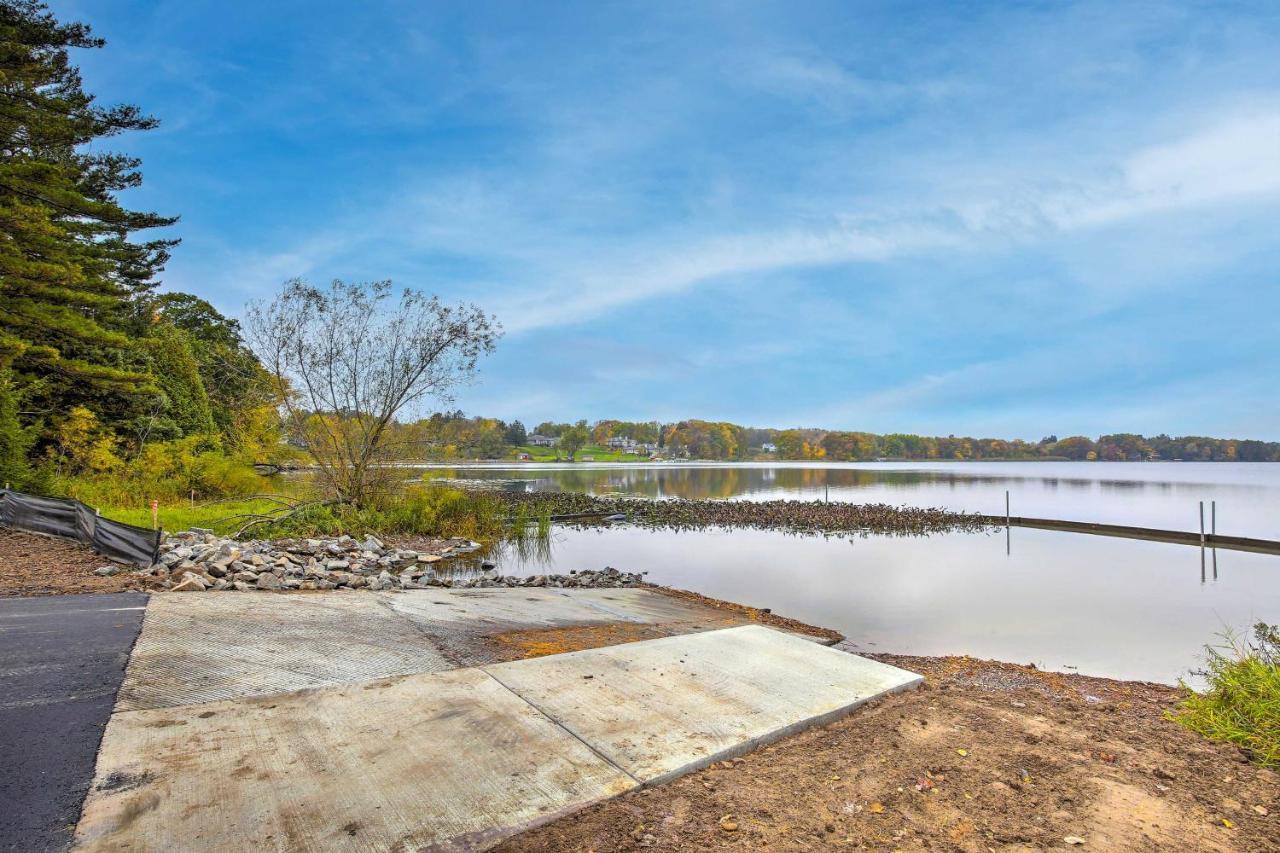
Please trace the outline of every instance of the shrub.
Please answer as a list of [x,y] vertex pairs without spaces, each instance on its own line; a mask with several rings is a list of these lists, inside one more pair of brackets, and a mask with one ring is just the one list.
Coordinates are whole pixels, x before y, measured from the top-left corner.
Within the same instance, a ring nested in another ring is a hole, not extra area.
[[57,476],[54,485],[55,492],[72,496],[92,505],[108,507],[145,507],[153,498],[165,503],[190,500],[193,492],[197,500],[241,496],[269,490],[267,479],[257,474],[246,460],[223,453],[209,436],[191,436],[169,441],[146,444],[135,457],[108,470],[97,471],[81,470],[77,476]]
[[1280,766],[1280,626],[1258,623],[1253,628],[1252,636],[1241,638],[1231,633],[1225,634],[1223,646],[1206,646],[1206,669],[1199,673],[1208,681],[1208,689],[1202,693],[1193,693],[1169,716],[1182,725],[1211,739],[1236,744],[1261,766],[1272,767]]
[[379,499],[377,505],[357,507],[347,504],[312,504],[286,516],[286,508],[276,506],[267,508],[281,515],[282,520],[253,527],[246,535],[263,538],[294,536],[350,534],[358,536],[371,533],[380,536],[397,534],[442,537],[460,537],[492,543],[503,536],[505,525],[505,512],[502,504],[490,496],[469,494],[460,490],[437,486],[413,486]]

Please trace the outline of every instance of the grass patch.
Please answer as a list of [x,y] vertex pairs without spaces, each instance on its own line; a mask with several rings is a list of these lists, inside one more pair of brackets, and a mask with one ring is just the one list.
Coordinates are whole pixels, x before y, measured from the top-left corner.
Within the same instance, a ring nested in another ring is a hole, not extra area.
[[1208,689],[1202,693],[1194,693],[1168,715],[1176,722],[1210,739],[1231,743],[1241,748],[1257,763],[1265,767],[1280,767],[1280,626],[1257,623],[1250,636],[1240,637],[1232,633],[1226,634],[1222,646],[1206,646],[1206,669],[1200,673],[1208,681]]
[[[207,504],[162,504],[159,508],[159,519],[162,529],[171,532],[183,531],[194,527],[209,528],[221,533],[227,533],[232,524],[228,519],[237,516],[265,513],[279,506],[279,502],[263,499],[236,500]],[[149,507],[142,508],[111,506],[99,508],[104,517],[144,527],[152,527],[152,514]]]

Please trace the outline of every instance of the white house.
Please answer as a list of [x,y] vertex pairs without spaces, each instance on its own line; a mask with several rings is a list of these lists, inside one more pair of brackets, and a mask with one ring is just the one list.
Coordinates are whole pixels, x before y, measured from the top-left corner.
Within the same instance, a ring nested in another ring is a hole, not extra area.
[[529,445],[534,446],[551,447],[559,444],[559,438],[539,434],[535,433],[528,436],[527,438]]
[[762,451],[768,453],[773,453],[777,452],[777,448],[776,444],[772,443],[764,443],[760,446]]

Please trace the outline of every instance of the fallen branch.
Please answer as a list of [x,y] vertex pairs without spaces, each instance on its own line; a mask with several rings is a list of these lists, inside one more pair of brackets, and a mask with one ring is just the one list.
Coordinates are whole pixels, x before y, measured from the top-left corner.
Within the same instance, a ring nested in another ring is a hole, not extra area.
[[315,507],[335,505],[343,503],[341,499],[329,499],[320,501],[311,501],[257,515],[243,525],[233,534],[234,538],[241,539],[246,532],[255,527],[283,522],[295,517],[305,511]]
[[214,506],[225,503],[241,503],[256,500],[265,500],[272,501],[290,506],[296,505],[296,500],[288,496],[269,493],[263,493],[244,496],[235,496],[216,499],[199,504],[198,506],[202,508]]

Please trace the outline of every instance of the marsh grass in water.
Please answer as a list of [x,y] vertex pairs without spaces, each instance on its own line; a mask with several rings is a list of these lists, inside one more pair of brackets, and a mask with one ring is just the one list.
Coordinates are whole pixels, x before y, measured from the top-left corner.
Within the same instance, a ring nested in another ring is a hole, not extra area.
[[1193,693],[1168,716],[1182,725],[1210,739],[1232,743],[1244,750],[1254,761],[1266,767],[1280,767],[1280,626],[1257,623],[1250,634],[1242,637],[1232,633],[1225,634],[1222,646],[1206,646],[1206,668],[1198,674],[1206,680],[1209,689],[1202,693]]

